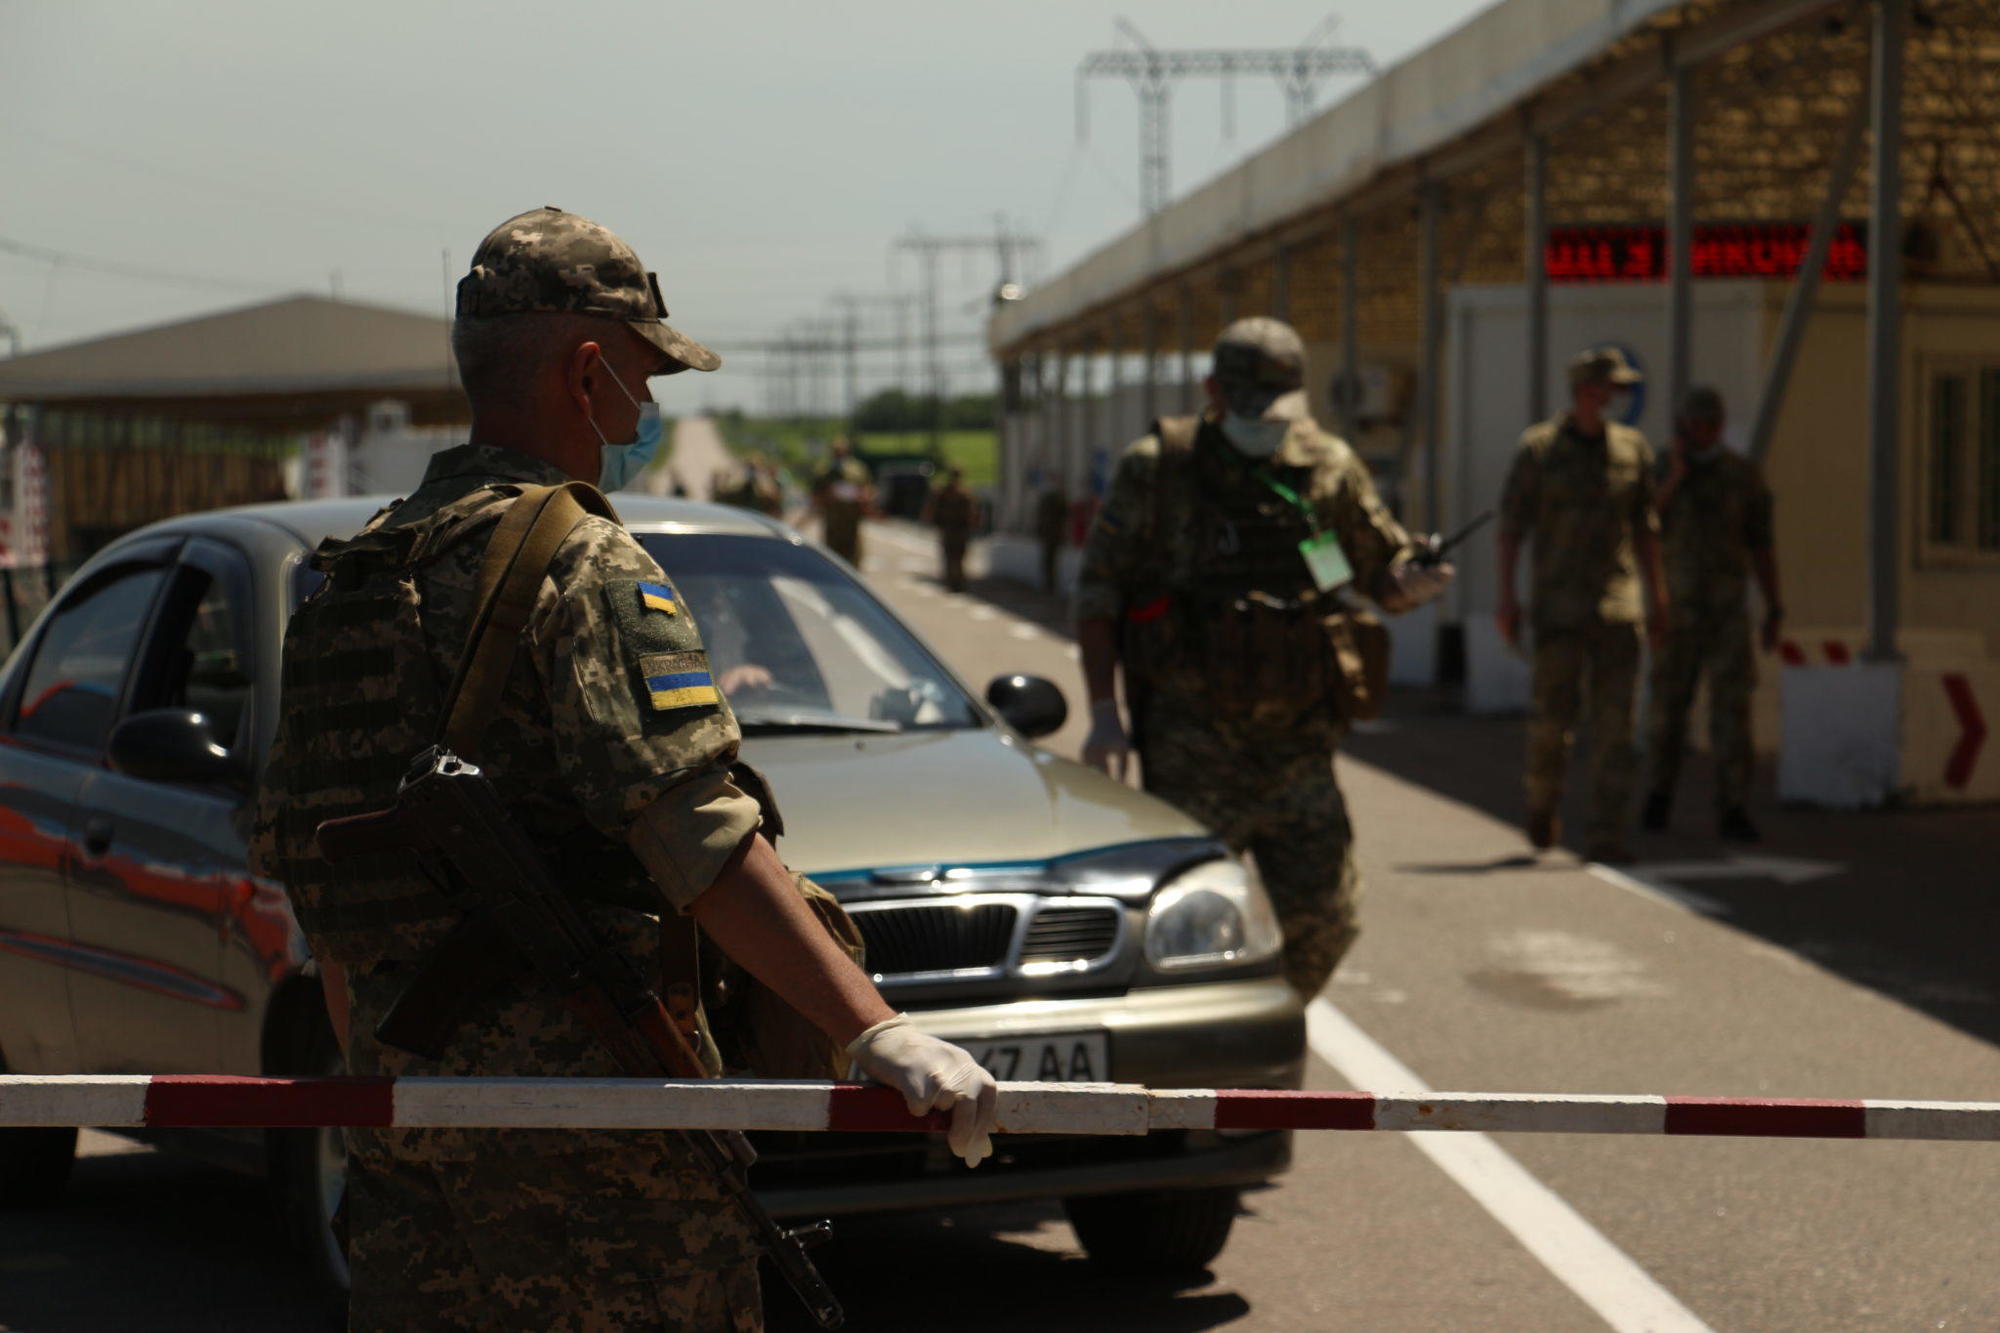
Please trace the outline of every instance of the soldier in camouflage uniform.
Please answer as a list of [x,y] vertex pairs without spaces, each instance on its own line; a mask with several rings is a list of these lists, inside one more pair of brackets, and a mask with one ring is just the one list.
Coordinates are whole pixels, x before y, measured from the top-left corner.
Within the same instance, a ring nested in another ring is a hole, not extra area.
[[[460,916],[414,865],[383,855],[334,866],[318,855],[313,834],[323,820],[389,806],[408,763],[442,734],[443,698],[466,644],[486,541],[523,486],[613,479],[626,455],[658,430],[646,377],[719,365],[715,354],[666,325],[657,282],[614,234],[577,216],[546,208],[511,219],[485,238],[460,289],[454,343],[474,417],[471,443],[435,455],[420,487],[349,540],[324,543],[314,562],[326,577],[287,628],[280,723],[263,784],[251,857],[260,874],[283,881],[310,942],[350,1072],[367,1075],[620,1076],[623,1068],[533,970],[504,966],[472,996],[438,1060],[380,1041],[376,1027]],[[738,727],[710,676],[699,632],[666,576],[621,525],[594,515],[577,525],[552,559],[503,687],[472,754],[608,944],[658,976],[669,995],[693,983],[663,941],[692,936],[685,919],[915,1105],[953,1106],[955,1150],[976,1161],[991,1123],[992,1081],[962,1050],[921,1034],[890,1008],[809,911],[761,833],[759,806],[729,781]],[[355,1130],[350,1135],[351,1326],[358,1329],[755,1329],[762,1323],[751,1230],[679,1136],[662,1132]],[[696,1033],[712,1070],[716,1054],[703,1026]]]
[[[1234,850],[1251,852],[1284,928],[1284,974],[1303,997],[1316,996],[1357,934],[1358,877],[1351,853],[1352,830],[1334,771],[1335,749],[1353,715],[1379,705],[1380,675],[1368,669],[1365,639],[1381,627],[1352,613],[1339,594],[1348,585],[1389,611],[1406,610],[1438,594],[1451,576],[1449,568],[1411,563],[1411,540],[1379,501],[1366,467],[1347,445],[1308,417],[1303,389],[1304,347],[1289,325],[1257,317],[1230,324],[1216,343],[1206,415],[1163,423],[1124,452],[1088,538],[1076,601],[1077,630],[1094,720],[1083,758],[1119,777],[1135,744],[1146,788],[1213,828]],[[1121,666],[1132,723],[1129,743],[1113,690]]]
[[1641,822],[1652,831],[1666,828],[1686,740],[1688,714],[1701,677],[1707,677],[1711,749],[1716,771],[1718,830],[1724,838],[1754,842],[1760,834],[1744,809],[1754,759],[1749,704],[1757,676],[1746,596],[1754,572],[1765,610],[1760,633],[1765,652],[1775,649],[1783,619],[1773,541],[1773,499],[1757,465],[1723,445],[1724,406],[1714,388],[1694,386],[1688,390],[1677,414],[1676,439],[1654,502],[1661,521],[1669,605],[1668,634],[1652,672],[1648,737],[1650,788]]
[[1533,705],[1528,728],[1526,829],[1532,845],[1543,850],[1560,841],[1559,807],[1571,737],[1581,709],[1594,741],[1594,796],[1586,853],[1592,860],[1627,860],[1626,834],[1637,759],[1632,730],[1642,634],[1659,635],[1666,621],[1652,492],[1653,452],[1641,433],[1605,415],[1618,394],[1641,379],[1620,350],[1609,346],[1585,350],[1570,362],[1571,409],[1524,432],[1503,493],[1498,550],[1499,603],[1495,617],[1503,640],[1518,645],[1522,618],[1514,583],[1520,542],[1532,540]]
[[963,470],[955,467],[948,471],[946,484],[930,497],[923,517],[937,528],[940,541],[943,581],[948,590],[961,593],[966,587],[965,562],[971,537],[978,525],[980,514],[979,502],[965,485]]
[[811,487],[812,505],[821,518],[824,540],[827,546],[857,569],[861,563],[861,522],[873,503],[873,481],[867,467],[852,456],[849,442],[843,438],[834,442],[826,469],[815,478]]

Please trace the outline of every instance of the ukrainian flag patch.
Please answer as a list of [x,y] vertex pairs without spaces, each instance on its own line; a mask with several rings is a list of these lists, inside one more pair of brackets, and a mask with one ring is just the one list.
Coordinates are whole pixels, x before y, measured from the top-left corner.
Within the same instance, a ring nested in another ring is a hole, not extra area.
[[718,707],[721,702],[720,692],[709,669],[706,654],[701,651],[651,655],[640,658],[639,666],[652,709],[663,711],[702,707]]
[[671,615],[679,612],[679,600],[672,586],[641,581],[636,583],[641,609],[661,611]]

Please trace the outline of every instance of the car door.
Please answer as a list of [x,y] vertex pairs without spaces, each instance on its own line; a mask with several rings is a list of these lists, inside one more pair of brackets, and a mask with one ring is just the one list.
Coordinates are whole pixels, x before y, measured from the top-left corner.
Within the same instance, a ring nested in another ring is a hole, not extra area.
[[6,728],[0,744],[0,1053],[15,1072],[75,1072],[82,1069],[72,1016],[71,985],[79,977],[118,966],[117,961],[79,949],[70,929],[67,889],[79,794],[101,763],[104,746],[121,704],[132,658],[168,576],[178,539],[134,543],[63,590],[7,672],[4,706]]
[[[70,925],[76,946],[94,956],[120,960],[120,966],[71,976],[71,998],[80,1058],[94,1072],[217,1072],[224,1032],[250,1021],[262,1004],[219,977],[231,925],[254,891],[243,871],[243,840],[236,824],[246,784],[142,779],[106,766],[88,776],[76,800],[77,853],[69,881]],[[201,537],[188,541],[135,658],[122,717],[163,709],[192,709],[208,718],[211,738],[226,751],[245,744],[252,730],[249,619],[252,607],[248,568],[234,549]]]

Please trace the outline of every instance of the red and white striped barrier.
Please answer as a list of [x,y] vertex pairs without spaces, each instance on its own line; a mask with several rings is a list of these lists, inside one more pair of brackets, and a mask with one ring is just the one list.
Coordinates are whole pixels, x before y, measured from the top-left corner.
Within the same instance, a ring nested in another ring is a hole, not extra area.
[[[798,1081],[657,1081],[630,1079],[268,1078],[218,1076],[0,1076],[0,1127],[309,1127],[671,1129],[906,1132],[943,1129],[944,1117],[911,1118],[898,1095],[885,1087]],[[1238,1090],[1150,1090],[1140,1085],[1001,1083],[998,1128],[1007,1133],[1135,1135],[1174,1129],[1384,1130],[2000,1141],[2000,1103],[1539,1094],[1430,1093],[1412,1097],[1369,1093]]]

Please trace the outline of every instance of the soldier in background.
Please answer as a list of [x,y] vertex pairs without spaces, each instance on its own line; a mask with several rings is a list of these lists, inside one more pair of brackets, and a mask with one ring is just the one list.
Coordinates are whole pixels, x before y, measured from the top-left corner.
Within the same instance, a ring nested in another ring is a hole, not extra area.
[[850,443],[843,437],[834,441],[827,467],[814,479],[811,490],[812,508],[820,517],[825,544],[858,570],[861,563],[861,521],[865,514],[872,511],[874,492],[872,478],[866,466],[852,456]]
[[1054,592],[1058,586],[1060,554],[1067,534],[1069,518],[1069,499],[1060,482],[1053,479],[1040,490],[1036,500],[1035,525],[1039,547],[1042,584],[1045,591]]
[[[1282,926],[1286,979],[1308,1000],[1320,991],[1356,935],[1359,886],[1348,814],[1334,775],[1334,752],[1350,721],[1377,708],[1388,648],[1379,624],[1354,612],[1341,594],[1349,586],[1392,613],[1417,606],[1444,590],[1452,571],[1411,561],[1411,540],[1380,503],[1366,467],[1348,446],[1309,418],[1303,385],[1304,347],[1294,329],[1272,318],[1251,318],[1228,325],[1217,340],[1203,417],[1165,420],[1123,453],[1089,535],[1076,600],[1077,631],[1093,718],[1083,760],[1121,778],[1131,748],[1141,755],[1145,787],[1216,831],[1234,851],[1251,851]],[[1121,667],[1132,721],[1129,741],[1114,693]]]
[[1646,829],[1667,828],[1686,740],[1687,719],[1700,679],[1706,675],[1712,757],[1715,765],[1719,834],[1726,839],[1755,842],[1760,834],[1744,808],[1754,761],[1749,708],[1757,674],[1746,593],[1753,574],[1765,609],[1760,636],[1764,652],[1775,650],[1783,619],[1773,539],[1773,499],[1757,465],[1723,445],[1724,405],[1719,392],[1703,385],[1689,388],[1677,411],[1675,441],[1654,502],[1662,527],[1669,606],[1667,638],[1653,665],[1648,734],[1650,786],[1641,821]]
[[965,486],[963,470],[954,466],[948,471],[946,484],[928,499],[923,520],[935,525],[939,534],[945,587],[950,591],[961,592],[966,588],[965,561],[971,535],[979,525],[979,502]]
[[783,491],[773,466],[763,454],[753,453],[746,458],[740,470],[733,476],[726,473],[718,474],[713,490],[714,499],[718,502],[775,517],[783,516]]
[[1503,492],[1498,550],[1497,628],[1506,644],[1519,646],[1522,617],[1515,585],[1520,542],[1532,540],[1533,704],[1528,728],[1526,833],[1536,849],[1548,849],[1561,839],[1559,808],[1572,733],[1581,709],[1594,739],[1594,795],[1586,854],[1595,861],[1629,860],[1626,838],[1637,758],[1632,734],[1642,632],[1657,646],[1666,616],[1653,498],[1653,451],[1639,431],[1607,417],[1615,399],[1642,379],[1618,348],[1604,345],[1578,354],[1569,364],[1570,409],[1525,431]]
[[[382,1041],[377,1027],[463,917],[413,860],[379,855],[333,866],[317,851],[319,823],[390,805],[410,762],[443,734],[444,694],[476,618],[481,561],[497,524],[526,487],[584,480],[612,490],[660,433],[648,377],[719,366],[717,355],[664,323],[658,283],[616,235],[578,216],[543,208],[509,220],[486,237],[459,289],[453,344],[473,414],[470,442],[434,455],[421,485],[349,540],[323,542],[313,561],[327,577],[288,625],[278,727],[262,786],[250,859],[257,873],[283,883],[312,949],[348,1072],[369,1076],[620,1077],[623,1066],[551,982],[504,957],[475,985],[438,1059]],[[969,1160],[988,1152],[994,1083],[962,1050],[923,1035],[889,1007],[811,911],[761,830],[760,805],[730,779],[741,736],[685,605],[646,550],[617,522],[589,516],[557,547],[472,755],[608,950],[691,991],[698,983],[666,941],[690,918],[703,935],[915,1106],[956,1106],[952,1143]],[[351,1326],[359,1330],[569,1328],[753,1330],[761,1326],[754,1232],[685,1138],[665,1131],[354,1130],[349,1135]],[[691,1016],[712,1073],[721,1068],[698,1006]]]

